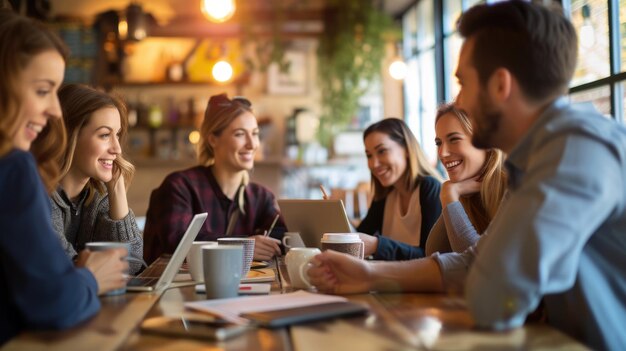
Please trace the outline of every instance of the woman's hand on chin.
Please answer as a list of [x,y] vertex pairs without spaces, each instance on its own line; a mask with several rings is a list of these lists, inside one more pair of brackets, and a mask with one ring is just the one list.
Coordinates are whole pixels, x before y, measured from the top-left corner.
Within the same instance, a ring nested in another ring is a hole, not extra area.
[[440,194],[440,198],[442,205],[444,208],[449,204],[453,202],[459,201],[461,196],[467,196],[476,193],[480,191],[481,183],[476,179],[479,179],[475,177],[458,182],[447,181],[443,183]]

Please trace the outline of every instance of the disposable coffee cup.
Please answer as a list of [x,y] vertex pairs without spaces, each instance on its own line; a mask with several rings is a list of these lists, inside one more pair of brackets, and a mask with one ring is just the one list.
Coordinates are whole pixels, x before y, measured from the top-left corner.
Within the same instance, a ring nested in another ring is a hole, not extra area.
[[358,234],[348,233],[325,233],[321,240],[321,247],[322,251],[331,250],[348,254],[356,257],[362,259],[364,258],[364,242],[360,238]]

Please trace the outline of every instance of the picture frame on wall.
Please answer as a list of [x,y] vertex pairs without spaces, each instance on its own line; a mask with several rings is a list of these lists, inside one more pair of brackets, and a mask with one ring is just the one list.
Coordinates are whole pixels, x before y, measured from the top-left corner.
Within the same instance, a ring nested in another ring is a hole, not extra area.
[[290,61],[289,69],[285,72],[281,72],[278,64],[276,63],[271,64],[268,68],[268,93],[274,95],[303,95],[307,93],[307,56],[305,51],[297,50],[290,50],[285,53],[285,60]]

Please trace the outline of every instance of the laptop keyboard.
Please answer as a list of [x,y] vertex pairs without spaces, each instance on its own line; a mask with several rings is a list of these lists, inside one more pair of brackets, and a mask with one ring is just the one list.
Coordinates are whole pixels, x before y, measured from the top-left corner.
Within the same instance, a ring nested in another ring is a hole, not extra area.
[[157,278],[150,278],[134,277],[127,281],[127,286],[132,287],[140,287],[151,286],[156,285],[159,279]]
[[169,262],[170,255],[160,257],[156,260],[147,268],[137,276],[132,278],[127,281],[127,286],[133,286],[137,287],[146,286],[152,286],[156,284],[166,267]]

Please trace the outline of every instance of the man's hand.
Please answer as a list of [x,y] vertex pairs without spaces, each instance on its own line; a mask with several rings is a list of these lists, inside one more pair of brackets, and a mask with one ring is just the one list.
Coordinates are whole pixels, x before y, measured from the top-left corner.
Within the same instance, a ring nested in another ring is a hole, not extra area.
[[363,293],[371,290],[372,282],[371,263],[347,254],[341,253],[332,250],[328,250],[316,256],[311,260],[312,266],[308,271],[308,275],[312,284],[320,291],[329,293],[338,294]]

